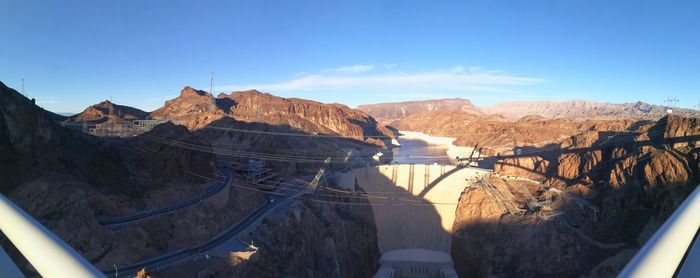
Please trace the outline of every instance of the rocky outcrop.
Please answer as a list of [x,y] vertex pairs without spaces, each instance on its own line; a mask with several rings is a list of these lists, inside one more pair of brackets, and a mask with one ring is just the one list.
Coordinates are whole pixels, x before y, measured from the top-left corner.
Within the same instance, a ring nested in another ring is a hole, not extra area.
[[154,119],[169,120],[177,124],[184,125],[190,130],[194,130],[203,128],[210,123],[226,116],[226,113],[217,107],[216,100],[212,95],[204,91],[199,90],[186,86],[181,90],[180,95],[176,98],[165,102],[164,106],[150,113],[150,117]]
[[467,99],[453,98],[448,99],[440,99],[420,101],[414,101],[360,105],[356,108],[367,113],[380,121],[388,123],[417,113],[429,111],[456,112],[464,112],[477,115],[483,114],[480,109],[475,106]]

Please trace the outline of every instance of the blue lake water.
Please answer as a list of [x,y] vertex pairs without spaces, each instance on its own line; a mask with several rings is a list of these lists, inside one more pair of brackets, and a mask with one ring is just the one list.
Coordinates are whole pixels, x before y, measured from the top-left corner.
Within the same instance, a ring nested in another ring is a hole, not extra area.
[[433,145],[421,140],[411,139],[403,139],[399,138],[398,140],[402,147],[392,149],[393,157],[392,162],[422,164],[431,164],[436,162],[440,164],[453,164],[447,155],[448,146],[442,145]]

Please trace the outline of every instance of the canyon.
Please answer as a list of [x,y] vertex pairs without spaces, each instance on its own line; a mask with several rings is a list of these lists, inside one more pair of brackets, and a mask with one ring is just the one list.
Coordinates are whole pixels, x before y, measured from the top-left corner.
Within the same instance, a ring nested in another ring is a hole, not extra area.
[[[678,110],[670,115],[656,106],[579,102],[533,105],[513,104],[512,114],[496,108],[477,107],[463,99],[410,102],[352,107],[294,98],[284,98],[253,90],[213,95],[186,85],[178,96],[152,112],[104,101],[66,119],[47,111],[0,82],[0,167],[1,191],[101,270],[109,271],[116,266],[132,270],[133,264],[184,250],[196,255],[165,265],[144,265],[138,269],[141,275],[235,277],[303,276],[308,277],[369,277],[382,273],[424,271],[470,277],[615,276],[700,181],[700,119],[695,111]],[[139,121],[156,121],[153,127],[124,137],[111,133],[93,134],[80,128],[85,124],[124,123]],[[195,249],[249,220],[250,215],[264,215],[215,248],[199,251]],[[33,268],[5,238],[0,243],[28,276],[38,275]],[[139,214],[148,216],[116,226],[104,225],[104,220]],[[155,211],[200,196],[200,201],[150,217]],[[260,165],[262,173],[251,178],[252,165]],[[436,154],[410,148],[437,149]],[[228,177],[221,190],[215,185]]]

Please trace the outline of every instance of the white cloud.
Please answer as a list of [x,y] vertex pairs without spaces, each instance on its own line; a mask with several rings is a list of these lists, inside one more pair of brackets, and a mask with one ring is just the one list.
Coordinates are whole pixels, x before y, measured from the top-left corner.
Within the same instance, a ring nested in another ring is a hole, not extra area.
[[375,65],[353,65],[351,66],[344,66],[335,68],[325,69],[321,71],[323,72],[346,73],[362,73],[371,71],[375,69]]
[[[510,93],[518,92],[513,87],[543,83],[548,80],[539,78],[518,76],[500,71],[489,71],[476,67],[465,68],[461,66],[431,71],[411,72],[396,71],[394,65],[356,65],[322,70],[316,74],[298,75],[289,80],[275,83],[219,86],[219,89],[230,90],[256,89],[271,92],[290,92],[313,91],[325,92],[354,90],[361,91],[427,92],[432,91],[477,92]],[[383,71],[372,71],[381,67]]]

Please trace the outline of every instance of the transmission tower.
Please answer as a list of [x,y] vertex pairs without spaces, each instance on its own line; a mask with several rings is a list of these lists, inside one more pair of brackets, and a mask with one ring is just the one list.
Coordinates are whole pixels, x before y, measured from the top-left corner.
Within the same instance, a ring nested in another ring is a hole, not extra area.
[[214,93],[214,72],[211,72],[210,75],[210,93],[213,97]]
[[211,104],[211,109],[212,111],[216,110],[216,100],[214,94],[214,72],[211,72],[210,77],[210,86]]
[[665,103],[667,107],[667,113],[670,114],[672,113],[673,109],[674,108],[675,108],[678,102],[679,102],[677,98],[673,97],[668,97],[665,101]]

